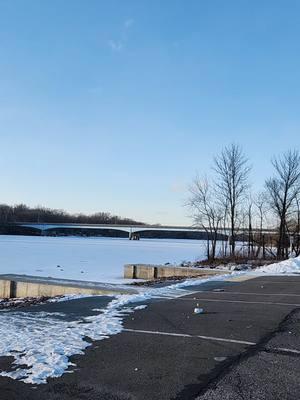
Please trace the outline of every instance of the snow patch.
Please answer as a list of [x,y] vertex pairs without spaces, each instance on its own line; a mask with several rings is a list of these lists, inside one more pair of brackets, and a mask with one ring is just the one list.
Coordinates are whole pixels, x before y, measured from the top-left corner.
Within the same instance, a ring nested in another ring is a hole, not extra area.
[[134,306],[134,310],[142,310],[148,307],[146,306],[148,305],[140,305],[135,307]]
[[90,346],[89,342],[85,340],[85,337],[95,340],[101,340],[106,338],[110,335],[119,333],[122,329],[122,321],[123,313],[117,310],[109,308],[99,315],[87,317],[79,320],[69,322],[60,318],[65,316],[60,313],[48,313],[40,312],[28,313],[16,312],[6,313],[1,315],[0,333],[1,337],[0,346],[0,356],[14,356],[13,370],[0,372],[0,376],[6,376],[15,379],[19,379],[26,383],[40,384],[45,383],[48,377],[60,377],[69,367],[74,365],[69,361],[69,357],[76,354],[84,354],[83,350]]
[[293,258],[265,266],[259,268],[255,271],[271,274],[300,274],[300,255],[299,257]]

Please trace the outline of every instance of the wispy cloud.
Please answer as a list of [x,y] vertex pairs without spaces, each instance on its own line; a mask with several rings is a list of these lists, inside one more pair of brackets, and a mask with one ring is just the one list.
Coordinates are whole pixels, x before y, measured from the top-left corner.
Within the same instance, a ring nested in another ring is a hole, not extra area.
[[130,19],[125,20],[124,25],[125,28],[128,29],[133,25],[134,21],[134,20],[130,18]]
[[132,18],[128,18],[123,22],[121,31],[118,39],[109,39],[107,43],[110,48],[113,52],[120,52],[125,46],[128,40],[128,32],[132,25],[133,25],[134,21]]
[[120,40],[121,41],[112,40],[112,39],[108,41],[108,44],[110,48],[114,51],[118,52],[122,50],[123,46],[123,42]]

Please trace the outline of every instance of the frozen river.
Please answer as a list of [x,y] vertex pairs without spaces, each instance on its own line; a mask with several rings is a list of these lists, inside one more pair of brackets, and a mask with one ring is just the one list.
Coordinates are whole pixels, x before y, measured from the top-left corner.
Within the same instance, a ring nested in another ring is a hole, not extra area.
[[85,280],[90,281],[116,283],[126,282],[123,278],[123,266],[127,263],[151,263],[155,264],[174,263],[179,263],[185,260],[192,261],[205,258],[205,241],[194,240],[150,239],[145,239],[138,241],[131,241],[127,239],[113,238],[50,237],[9,236],[4,234],[0,238],[0,274],[22,274],[67,279]]

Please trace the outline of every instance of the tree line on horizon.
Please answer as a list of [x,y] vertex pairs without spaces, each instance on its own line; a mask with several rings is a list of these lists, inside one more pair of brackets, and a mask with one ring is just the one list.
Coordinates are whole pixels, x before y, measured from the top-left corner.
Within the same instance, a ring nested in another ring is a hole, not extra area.
[[12,206],[5,204],[0,204],[0,224],[6,224],[20,222],[43,223],[67,223],[90,224],[111,224],[130,225],[132,224],[139,225],[144,223],[129,218],[125,218],[111,214],[107,212],[99,212],[88,215],[82,213],[74,214],[58,209],[54,209],[43,207],[30,207],[24,204],[20,204]]
[[[266,179],[263,191],[255,193],[249,183],[249,177],[251,166],[243,150],[239,145],[231,144],[223,149],[213,160],[210,176],[196,176],[189,188],[189,197],[186,205],[189,209],[195,225],[207,231],[207,258],[213,260],[217,257],[236,258],[240,256],[248,259],[269,258],[285,259],[292,255],[300,256],[300,155],[298,150],[289,150],[271,159],[274,174]],[[219,246],[218,241],[221,232],[228,237],[228,241]],[[266,234],[266,231],[273,229],[272,233]]]

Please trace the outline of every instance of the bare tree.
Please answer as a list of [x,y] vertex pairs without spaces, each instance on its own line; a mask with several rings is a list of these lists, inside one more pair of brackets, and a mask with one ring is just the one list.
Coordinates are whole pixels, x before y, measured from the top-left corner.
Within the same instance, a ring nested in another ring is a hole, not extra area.
[[219,199],[223,206],[227,205],[228,207],[227,211],[228,213],[230,228],[230,234],[231,240],[230,244],[231,256],[235,255],[237,227],[237,222],[239,215],[239,209],[242,199],[244,198],[248,188],[248,176],[251,168],[248,163],[248,160],[245,156],[240,146],[233,144],[223,150],[219,156],[215,157],[214,164],[214,169],[217,174],[217,184]]
[[283,258],[288,256],[288,252],[286,243],[287,239],[288,220],[298,197],[300,193],[300,153],[296,150],[289,150],[282,155],[272,160],[272,163],[275,170],[275,176],[266,181],[266,186],[269,196],[269,201],[273,211],[279,219],[279,235],[277,245],[277,258]]
[[267,200],[267,195],[265,191],[257,194],[254,198],[254,202],[257,226],[257,234],[255,235],[256,251],[256,258],[262,257],[264,260],[266,256],[266,250],[265,235],[263,231],[263,228],[267,220],[267,215],[269,208]]
[[295,255],[297,258],[300,254],[300,200],[298,196],[295,200],[296,204],[296,220],[294,236],[294,249]]
[[254,246],[253,227],[253,201],[251,197],[249,198],[248,207],[248,259],[253,258],[254,254]]
[[215,259],[218,236],[219,231],[223,217],[222,211],[216,201],[215,194],[215,188],[211,187],[206,178],[202,179],[196,177],[193,182],[193,183],[189,189],[190,195],[187,205],[192,209],[192,217],[196,225],[204,229],[207,235],[207,258],[211,260]]
[[290,249],[293,254],[297,257],[300,255],[300,199],[296,196],[295,203],[295,207],[293,207],[293,212],[292,210],[291,215],[287,222],[287,232],[290,238]]

